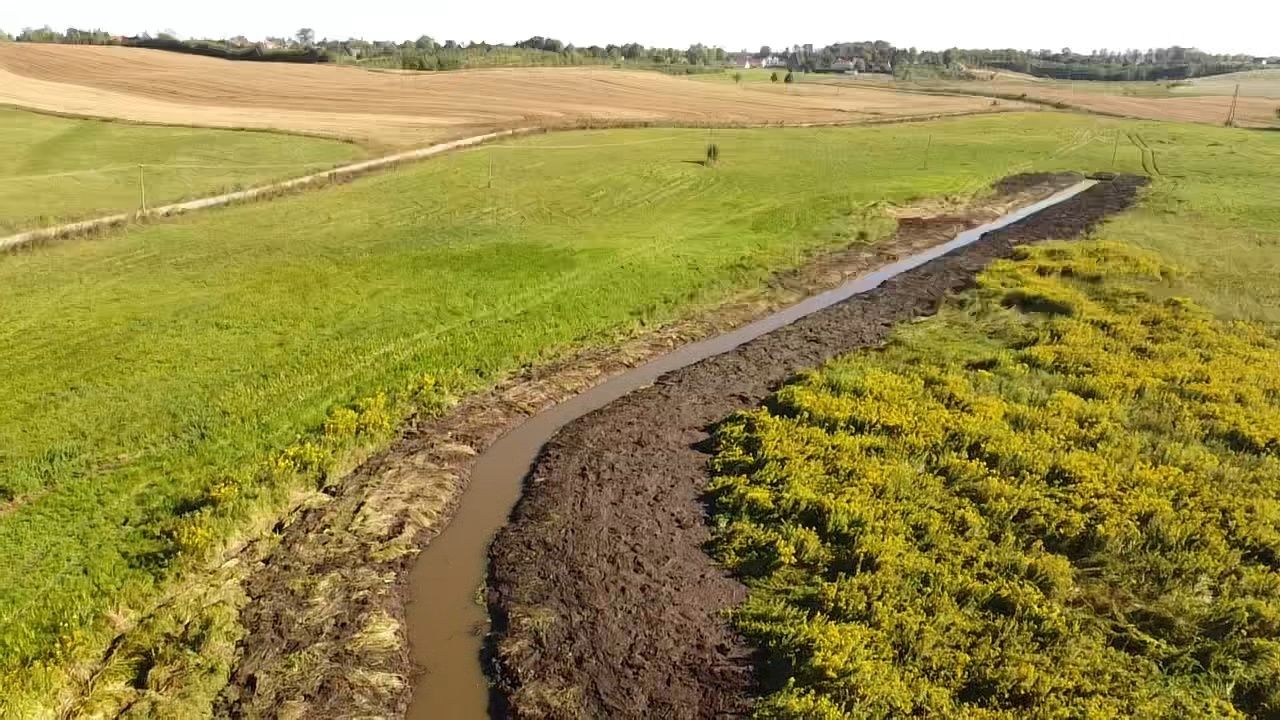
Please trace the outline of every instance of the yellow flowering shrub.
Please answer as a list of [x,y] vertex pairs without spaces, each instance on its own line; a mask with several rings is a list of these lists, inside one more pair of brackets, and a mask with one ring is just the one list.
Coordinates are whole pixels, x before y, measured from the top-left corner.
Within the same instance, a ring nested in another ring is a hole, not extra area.
[[379,393],[330,410],[320,428],[237,475],[228,475],[214,481],[188,507],[169,522],[163,532],[169,541],[167,552],[200,558],[217,549],[235,527],[234,515],[273,493],[280,494],[296,488],[311,486],[322,488],[330,479],[330,472],[356,447],[373,445],[386,439],[404,416],[414,411],[429,415],[443,412],[452,402],[446,386],[433,377],[425,374],[414,379],[395,395]]
[[1160,280],[1172,273],[1153,256],[1105,241],[1028,247],[983,273],[976,289],[948,305],[938,317],[900,329],[886,349],[849,355],[782,388],[761,409],[734,417],[718,428],[712,487],[715,554],[751,586],[750,599],[732,614],[737,628],[767,651],[769,691],[757,708],[758,718],[870,718],[909,716],[950,718],[1280,717],[1280,340],[1265,326],[1221,322],[1186,300],[1162,297]]

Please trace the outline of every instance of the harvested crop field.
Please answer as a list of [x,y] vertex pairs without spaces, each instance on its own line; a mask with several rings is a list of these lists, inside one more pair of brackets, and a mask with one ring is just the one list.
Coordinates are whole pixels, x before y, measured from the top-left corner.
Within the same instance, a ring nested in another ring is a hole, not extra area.
[[[1220,125],[1224,123],[1230,111],[1231,98],[1218,96],[1174,97],[1145,97],[1111,94],[1106,87],[1074,88],[1067,83],[1005,83],[995,82],[992,91],[1010,95],[1025,94],[1027,98],[1065,104],[1073,108],[1106,114],[1145,119],[1203,123]],[[1267,128],[1277,126],[1276,100],[1258,97],[1247,97],[1242,95],[1238,100],[1235,123],[1241,127]],[[1091,83],[1097,87],[1105,83]]]
[[894,324],[933,312],[948,293],[965,287],[990,260],[1011,254],[1015,244],[1084,234],[1107,216],[1131,206],[1144,180],[1124,175],[954,253],[732,351],[662,377],[656,383],[566,426],[545,448],[531,473],[513,521],[499,536],[491,551],[490,604],[499,623],[500,684],[518,717],[678,717],[717,718],[747,714],[753,693],[752,653],[728,627],[720,613],[745,599],[745,588],[730,578],[703,552],[709,537],[701,497],[706,481],[708,426],[733,412],[757,404],[791,374],[852,349],[881,344]]
[[990,102],[979,98],[920,95],[871,88],[849,89],[837,94],[812,90],[776,91],[694,82],[653,72],[592,69],[510,69],[437,73],[376,72],[337,66],[236,62],[136,48],[17,44],[0,44],[0,102],[45,111],[169,124],[276,129],[341,137],[387,147],[415,145],[511,127],[600,125],[631,122],[745,124],[843,123],[902,117],[991,111]]
[[967,94],[997,98],[1000,103],[1022,100],[1118,117],[1222,125],[1228,117],[1235,88],[1239,85],[1235,124],[1240,127],[1259,128],[1280,127],[1276,112],[1280,95],[1280,70],[1257,71],[1199,78],[1178,84],[1161,81],[1070,81],[1038,78],[1007,72],[992,73],[983,70],[984,79],[962,80],[897,80],[890,76],[861,76],[855,79],[827,76],[810,77],[806,85],[817,85],[833,96],[838,89],[878,87],[910,92]]
[[[1200,86],[1178,88],[1177,96],[1163,97],[1144,96],[1133,90],[1134,83],[1043,81],[1032,82],[999,79],[992,82],[973,81],[945,85],[948,90],[958,92],[979,92],[1059,104],[1072,108],[1109,115],[1156,120],[1203,123],[1221,125],[1228,117],[1232,100],[1228,92],[1191,96]],[[1244,88],[1237,102],[1235,124],[1241,127],[1268,128],[1280,124],[1276,116],[1277,102],[1274,98],[1246,95]],[[1157,83],[1146,83],[1153,93]]]

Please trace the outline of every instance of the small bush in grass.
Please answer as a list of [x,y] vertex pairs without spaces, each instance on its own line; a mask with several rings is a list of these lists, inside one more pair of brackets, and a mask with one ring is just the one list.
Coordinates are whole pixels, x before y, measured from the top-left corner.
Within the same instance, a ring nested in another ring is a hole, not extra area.
[[713,166],[718,163],[719,156],[719,152],[717,144],[711,143],[707,145],[705,165],[709,166]]
[[776,71],[771,74],[770,79],[771,82],[776,83],[779,81],[778,73]]
[[788,71],[784,79],[784,83],[789,84],[794,83],[794,76],[792,72]]

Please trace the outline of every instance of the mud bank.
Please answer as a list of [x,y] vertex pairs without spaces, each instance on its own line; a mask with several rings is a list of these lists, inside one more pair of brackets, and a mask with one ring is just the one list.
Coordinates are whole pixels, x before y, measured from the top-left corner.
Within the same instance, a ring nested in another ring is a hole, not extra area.
[[729,414],[758,404],[790,375],[848,351],[882,344],[895,324],[934,312],[946,295],[971,285],[974,275],[994,259],[1009,256],[1017,244],[1084,235],[1109,215],[1130,207],[1145,179],[1121,176],[1020,222],[986,235],[977,242],[730,351],[665,375],[655,382],[565,426],[543,450],[531,472],[511,523],[501,532],[491,548],[489,604],[494,617],[498,682],[510,714],[522,718],[722,718],[746,714],[753,694],[752,652],[723,623],[722,611],[745,598],[745,588],[724,574],[701,549],[709,537],[700,497],[706,482],[706,428]]
[[[687,342],[720,334],[876,267],[948,241],[957,234],[1072,185],[1078,175],[1019,175],[997,184],[995,195],[972,204],[898,209],[899,231],[894,237],[871,246],[861,242],[817,258],[800,270],[778,275],[769,288],[752,291],[700,317],[514,376],[490,391],[467,398],[442,417],[413,419],[395,442],[279,524],[272,548],[250,559],[244,589],[248,599],[239,616],[246,634],[239,644],[239,659],[215,712],[221,717],[399,717],[408,707],[413,681],[424,670],[411,653],[405,623],[409,575],[416,559],[455,514],[478,456],[505,434],[546,409]],[[483,684],[478,653],[484,630],[458,626],[458,632],[472,635],[471,673]],[[483,544],[472,561],[482,577],[488,559]],[[472,606],[481,621],[488,620],[483,606]]]

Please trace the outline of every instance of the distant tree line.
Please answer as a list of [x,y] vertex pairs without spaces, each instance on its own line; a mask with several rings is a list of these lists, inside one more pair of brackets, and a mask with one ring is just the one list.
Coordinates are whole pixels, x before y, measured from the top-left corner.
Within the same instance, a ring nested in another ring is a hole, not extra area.
[[806,44],[778,50],[765,46],[755,53],[739,53],[731,59],[737,62],[744,60],[773,61],[791,71],[820,72],[845,71],[899,73],[907,68],[924,66],[930,75],[962,75],[971,70],[984,68],[1009,70],[1041,77],[1087,80],[1152,80],[1179,79],[1232,72],[1260,65],[1265,58],[1237,54],[1214,55],[1192,48],[1177,47],[1122,51],[1096,50],[1088,54],[1073,53],[1068,47],[1061,50],[963,49],[953,48],[940,51],[922,51],[915,48],[898,48],[884,40],[832,44],[821,48]]
[[121,44],[132,47],[164,50],[231,60],[272,62],[315,63],[328,62],[330,58],[326,53],[315,47],[284,48],[267,50],[257,44],[241,47],[234,46],[224,41],[184,41],[169,37],[139,37],[137,38],[123,38]]
[[330,58],[324,51],[312,45],[304,45],[270,37],[264,43],[252,43],[242,38],[227,40],[181,40],[173,32],[167,31],[152,35],[145,32],[137,36],[115,36],[101,30],[83,30],[72,27],[61,33],[46,26],[41,28],[25,28],[15,38],[0,30],[0,41],[15,40],[19,42],[94,45],[113,45],[164,50],[234,60],[310,63],[327,62]]
[[949,50],[950,59],[972,66],[1009,70],[1046,78],[1115,81],[1128,80],[1175,80],[1233,72],[1257,66],[1264,58],[1239,54],[1210,54],[1197,49],[1173,46],[1145,50],[1131,49],[1120,51],[1101,49],[1086,54],[1072,52],[1070,47],[1055,51],[1045,49],[1036,51],[1007,49],[997,50]]
[[322,41],[320,45],[338,61],[421,70],[446,70],[470,67],[525,65],[530,66],[634,64],[663,68],[679,66],[723,66],[728,55],[723,48],[694,45],[684,50],[672,48],[648,48],[638,43],[580,46],[553,38],[536,36],[508,45],[483,42],[458,43],[452,40],[439,43],[429,36],[422,36],[416,41],[399,43],[379,41],[349,40]]
[[114,36],[103,31],[69,28],[62,33],[48,27],[23,29],[15,38],[0,31],[0,41],[137,46],[238,60],[300,62],[334,62],[413,70],[451,70],[474,67],[588,65],[635,65],[681,74],[722,70],[725,66],[761,65],[784,68],[790,72],[879,72],[910,76],[967,76],[980,69],[1000,69],[1059,79],[1100,80],[1172,80],[1224,73],[1259,66],[1265,58],[1242,55],[1216,55],[1181,47],[1118,51],[1096,50],[1086,55],[1069,50],[961,49],[934,51],[896,47],[883,40],[837,43],[818,48],[809,44],[780,49],[763,46],[756,52],[726,52],[723,48],[696,44],[684,49],[647,47],[638,43],[581,46],[538,35],[510,44],[447,41],[439,42],[427,35],[404,41],[317,39],[313,30],[303,27],[290,38],[270,37],[255,43],[242,36],[218,40],[179,40],[172,31],[128,37]]

